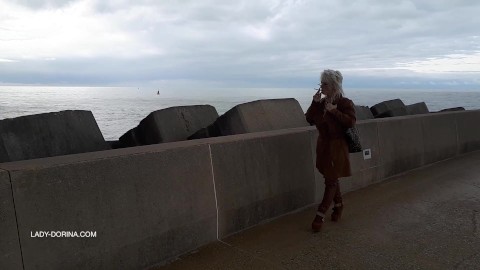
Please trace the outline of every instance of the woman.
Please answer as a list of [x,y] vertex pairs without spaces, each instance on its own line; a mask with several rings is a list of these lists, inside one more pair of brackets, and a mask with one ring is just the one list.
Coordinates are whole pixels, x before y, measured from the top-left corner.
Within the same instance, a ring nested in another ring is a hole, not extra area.
[[[316,166],[320,173],[324,176],[325,182],[325,187],[323,199],[319,206],[314,220],[312,223],[312,230],[317,233],[321,228],[325,218],[325,214],[333,201],[334,205],[331,217],[333,221],[338,221],[342,215],[343,206],[340,188],[338,180],[341,177],[351,176],[348,146],[345,137],[346,130],[354,125],[356,121],[354,105],[350,99],[344,97],[342,86],[343,75],[338,71],[330,70],[324,70],[320,78],[321,82],[319,91],[313,96],[313,100],[306,113],[306,119],[311,125],[315,125],[318,130],[319,134],[317,141],[316,156],[317,154]],[[325,97],[321,98],[320,90]]]

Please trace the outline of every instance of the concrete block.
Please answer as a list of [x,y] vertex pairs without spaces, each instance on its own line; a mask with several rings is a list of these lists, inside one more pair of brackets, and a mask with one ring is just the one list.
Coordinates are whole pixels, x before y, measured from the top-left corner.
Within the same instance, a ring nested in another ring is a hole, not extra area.
[[153,144],[186,140],[190,136],[200,129],[206,127],[214,122],[218,118],[218,114],[215,108],[209,105],[194,105],[192,106],[180,106],[167,108],[150,113],[147,117],[143,119],[137,127],[120,137],[120,142],[126,146],[146,145]]
[[431,114],[426,117],[421,118],[424,145],[425,163],[428,164],[450,158],[455,156],[457,152],[457,136],[456,117],[452,114]]
[[480,129],[479,125],[480,121],[480,110],[470,110],[463,112],[458,112],[454,113],[456,118],[458,138],[458,153],[460,154],[478,150],[480,149]]
[[217,131],[216,133],[214,129],[214,125],[213,124],[209,126],[201,129],[196,132],[187,138],[189,140],[205,138],[214,137],[219,136]]
[[463,107],[455,107],[453,108],[449,108],[440,110],[439,112],[443,112],[456,111],[463,111],[466,109]]
[[[216,208],[208,145],[198,145],[164,149],[153,146],[114,150],[101,152],[94,159],[87,154],[71,155],[67,161],[54,158],[1,164],[9,169],[11,174],[25,269],[143,269],[197,248],[216,239]],[[97,238],[31,238],[31,231],[96,231]]]
[[122,148],[122,145],[119,140],[115,140],[117,141],[106,141],[107,143],[111,148],[111,149],[115,149]]
[[420,103],[411,104],[406,106],[408,116],[409,115],[424,114],[428,114],[429,112],[428,108],[425,102],[418,102]]
[[384,112],[375,116],[375,118],[380,118],[393,117],[409,115],[408,114],[406,107],[400,107],[402,108],[397,108],[390,110]]
[[374,119],[374,117],[369,107],[367,106],[359,106],[355,105],[355,109],[356,119],[357,121],[370,119]]
[[189,139],[205,138],[201,136],[213,137],[255,132],[275,130],[308,126],[308,124],[305,119],[304,113],[298,101],[292,98],[286,99],[275,99],[259,100],[238,105],[234,107],[221,116],[211,125],[207,127],[207,130],[201,130]]
[[310,136],[305,132],[286,133],[280,130],[277,136],[269,132],[270,136],[264,137],[259,136],[240,140],[236,138],[211,145],[212,157],[217,194],[219,221],[219,236],[223,237],[256,225],[263,221],[267,220],[309,205],[314,202],[314,170],[311,166],[312,162]]
[[380,161],[380,166],[384,166],[384,177],[390,176],[419,167],[425,164],[424,161],[424,142],[421,117],[410,116],[394,119],[385,119],[377,120],[379,146],[381,158]]
[[373,106],[370,109],[374,117],[377,118],[396,116],[407,115],[405,105],[400,99],[396,99],[392,100],[384,101]]
[[9,119],[0,120],[0,162],[15,161],[71,154],[98,151],[110,149],[103,137],[91,111],[62,111],[57,112],[25,116]]
[[143,138],[139,136],[137,138],[136,134],[136,130],[138,129],[132,128],[124,134],[119,138],[118,148],[130,147],[144,145],[146,144],[138,139]]
[[0,233],[1,237],[0,244],[0,269],[6,269],[17,270],[23,269],[20,247],[17,228],[17,224],[15,216],[15,212],[9,175],[7,171],[0,170]]

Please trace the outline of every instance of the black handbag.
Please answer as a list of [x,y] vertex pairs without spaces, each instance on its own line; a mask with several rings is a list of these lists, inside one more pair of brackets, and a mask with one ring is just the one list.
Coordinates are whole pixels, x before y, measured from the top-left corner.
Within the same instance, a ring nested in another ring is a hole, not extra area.
[[361,152],[362,150],[362,148],[358,134],[358,130],[357,130],[356,126],[351,127],[353,128],[348,128],[346,131],[345,136],[346,134],[346,140],[348,145],[349,153],[354,153]]

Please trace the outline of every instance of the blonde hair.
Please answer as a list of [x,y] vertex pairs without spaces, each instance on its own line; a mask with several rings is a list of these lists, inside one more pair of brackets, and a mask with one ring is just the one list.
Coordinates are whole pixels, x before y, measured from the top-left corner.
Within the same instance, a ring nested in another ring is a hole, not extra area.
[[322,72],[320,76],[320,80],[321,82],[325,82],[331,85],[332,85],[334,92],[333,96],[333,100],[337,100],[339,98],[344,96],[343,88],[342,85],[343,77],[340,71],[328,69],[327,69]]

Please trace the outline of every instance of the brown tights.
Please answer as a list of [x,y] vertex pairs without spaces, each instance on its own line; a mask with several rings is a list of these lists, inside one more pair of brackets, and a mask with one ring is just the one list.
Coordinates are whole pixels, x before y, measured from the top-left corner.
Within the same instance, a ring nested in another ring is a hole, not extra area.
[[318,207],[318,211],[324,214],[325,214],[328,209],[333,201],[335,204],[342,203],[342,198],[338,178],[325,178],[325,188],[323,197],[322,201],[319,205]]

